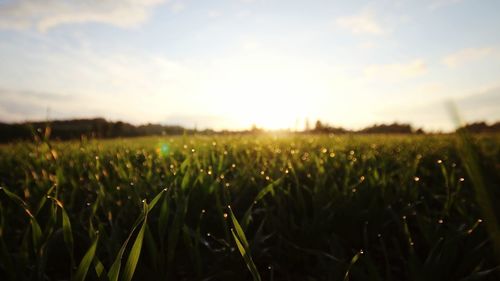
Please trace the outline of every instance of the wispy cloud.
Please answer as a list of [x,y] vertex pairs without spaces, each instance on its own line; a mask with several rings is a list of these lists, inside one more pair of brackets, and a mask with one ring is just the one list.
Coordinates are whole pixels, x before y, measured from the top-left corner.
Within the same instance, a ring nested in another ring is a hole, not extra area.
[[174,1],[170,7],[170,10],[174,13],[179,13],[183,11],[186,7],[186,4],[184,2],[180,1]]
[[60,0],[20,0],[5,3],[0,6],[0,28],[7,29],[24,29],[35,28],[40,31],[46,31],[59,25],[68,24],[94,22],[103,23],[125,28],[135,27],[146,21],[149,18],[152,8],[166,1],[164,0],[81,0],[76,1]]
[[365,10],[355,15],[337,18],[336,25],[342,28],[350,31],[356,34],[368,34],[379,35],[387,33],[389,31],[385,28],[384,28],[377,18],[375,17],[375,13],[369,10]]
[[452,68],[459,67],[466,64],[477,61],[482,60],[489,57],[500,57],[500,51],[492,47],[483,47],[481,48],[466,48],[450,54],[444,57],[442,61],[447,66]]
[[429,7],[430,10],[435,10],[440,8],[458,3],[464,1],[462,0],[432,0],[428,7]]
[[427,70],[426,63],[420,59],[416,59],[410,62],[406,63],[380,64],[367,66],[364,70],[365,74],[368,78],[381,79],[393,80],[410,78],[424,74]]

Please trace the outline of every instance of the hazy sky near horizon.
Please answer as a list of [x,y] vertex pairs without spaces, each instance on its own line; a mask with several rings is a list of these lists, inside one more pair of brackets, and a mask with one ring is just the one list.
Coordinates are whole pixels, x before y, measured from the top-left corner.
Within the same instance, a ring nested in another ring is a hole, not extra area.
[[151,122],[189,126],[236,129],[247,128],[253,123],[266,128],[302,128],[305,119],[314,120],[319,119],[336,126],[358,128],[375,123],[399,121],[432,130],[453,128],[453,124],[446,107],[446,101],[453,101],[466,121],[486,120],[492,122],[500,118],[500,0],[381,0],[377,1],[273,0],[0,0],[0,121],[11,122],[29,120],[98,117],[135,123]]

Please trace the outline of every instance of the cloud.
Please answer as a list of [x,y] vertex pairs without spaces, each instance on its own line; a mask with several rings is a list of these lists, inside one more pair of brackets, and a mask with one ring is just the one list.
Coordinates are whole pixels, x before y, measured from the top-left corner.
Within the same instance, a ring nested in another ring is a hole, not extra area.
[[378,113],[385,116],[397,116],[402,119],[415,124],[424,125],[427,130],[445,130],[450,131],[454,129],[455,125],[452,117],[449,111],[449,103],[451,102],[456,105],[459,114],[465,122],[470,123],[480,121],[495,122],[500,119],[500,87],[498,85],[487,89],[480,89],[474,90],[463,96],[454,98],[448,97],[444,97],[430,101],[428,101],[418,104],[401,105],[388,107]]
[[427,70],[426,63],[420,59],[416,59],[412,61],[407,63],[380,64],[367,66],[364,70],[365,75],[369,78],[378,79],[395,80],[402,79],[406,79],[418,76],[424,74]]
[[342,28],[350,31],[355,34],[364,34],[381,35],[387,33],[387,31],[379,22],[375,17],[374,13],[368,10],[365,10],[360,13],[352,16],[341,17],[336,20],[336,25]]
[[208,17],[211,18],[217,18],[222,16],[224,14],[221,11],[217,10],[209,10],[208,13]]
[[[0,120],[5,121],[15,121],[42,120],[47,117],[54,118],[64,118],[75,117],[78,113],[78,104],[82,104],[82,100],[70,95],[36,91],[0,88]],[[62,108],[66,109],[65,112],[58,111]]]
[[464,0],[432,0],[428,7],[430,10],[434,10],[447,6],[453,5],[463,1]]
[[60,25],[91,22],[108,24],[124,28],[135,27],[143,23],[148,19],[153,8],[166,0],[80,0],[76,1],[66,0],[19,0],[0,4],[0,28],[7,29],[27,29],[34,28],[43,32]]
[[177,1],[171,4],[170,10],[174,13],[179,13],[183,11],[186,7],[186,6],[183,2]]
[[468,48],[460,50],[454,53],[448,55],[443,58],[442,62],[449,67],[453,68],[461,66],[465,64],[477,61],[484,59],[488,57],[495,56],[499,57],[500,53],[497,49],[490,47],[484,47],[482,48]]

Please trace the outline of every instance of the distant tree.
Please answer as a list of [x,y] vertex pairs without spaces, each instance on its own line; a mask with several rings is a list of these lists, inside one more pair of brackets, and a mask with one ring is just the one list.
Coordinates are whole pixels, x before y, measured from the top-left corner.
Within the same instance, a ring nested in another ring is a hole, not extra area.
[[387,124],[374,125],[370,127],[365,128],[359,131],[360,133],[375,134],[409,134],[413,133],[413,130],[411,126],[412,125],[406,124],[392,123],[394,124],[385,125]]
[[458,129],[464,129],[472,133],[496,133],[500,132],[500,122],[497,122],[491,125],[489,125],[485,122],[477,122],[473,123],[467,124],[466,125]]
[[317,120],[315,124],[315,126],[314,130],[317,131],[322,131],[323,129],[323,125],[320,120]]

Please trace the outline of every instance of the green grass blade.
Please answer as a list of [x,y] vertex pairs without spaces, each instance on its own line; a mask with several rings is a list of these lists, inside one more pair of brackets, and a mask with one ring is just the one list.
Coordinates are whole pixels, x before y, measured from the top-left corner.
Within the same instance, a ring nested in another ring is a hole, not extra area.
[[251,273],[254,281],[260,281],[261,279],[260,275],[249,253],[247,248],[244,247],[244,246],[233,229],[231,229],[232,234],[237,245],[237,247],[247,266],[247,267]]
[[349,278],[351,269],[358,260],[363,253],[363,251],[359,251],[356,255],[353,256],[344,277],[344,281],[346,281],[350,280]]
[[[465,129],[460,127],[457,131],[458,141],[458,149],[466,170],[470,177],[475,191],[476,200],[484,216],[487,230],[492,240],[497,259],[500,261],[500,228],[493,204],[491,199],[493,198],[489,192],[482,175],[476,151],[475,151],[471,137]],[[456,109],[453,105],[450,105],[450,111],[457,127],[461,125],[460,118]]]
[[249,244],[244,233],[244,232],[235,216],[230,206],[228,206],[229,211],[234,228],[239,239],[243,244],[243,246],[247,249],[249,249]]
[[249,244],[243,231],[241,227],[233,213],[229,205],[228,207],[229,211],[234,228],[231,229],[232,234],[239,250],[239,251],[243,258],[245,262],[253,277],[254,281],[260,281],[261,279],[260,275],[251,257]]
[[68,248],[70,254],[72,267],[74,264],[74,244],[72,230],[71,223],[68,215],[65,209],[61,208],[62,215],[62,219],[63,233],[64,240]]
[[125,266],[123,274],[123,278],[122,280],[126,281],[130,281],[132,278],[136,268],[141,252],[144,236],[145,231],[147,223],[147,215],[144,219],[142,226],[135,240],[130,252],[126,263]]
[[40,248],[42,241],[42,232],[40,226],[34,217],[31,220],[31,225],[32,235],[33,245],[36,251]]
[[[119,277],[123,255],[130,240],[133,234],[142,221],[143,222],[144,222],[146,217],[142,216],[134,223],[134,224],[127,238],[120,249],[108,273],[108,277],[110,281],[117,281]],[[157,203],[161,197],[161,196],[166,190],[164,189],[152,200],[150,205],[149,206],[148,210],[150,211]]]
[[89,249],[84,256],[81,261],[78,267],[75,275],[73,279],[73,281],[84,281],[86,277],[89,268],[95,255],[95,253],[99,238],[97,235],[96,238],[93,242]]
[[144,217],[142,216],[138,219],[137,219],[129,234],[129,235],[123,244],[118,253],[108,273],[108,277],[110,281],[116,281],[118,280],[121,267],[121,263],[123,256],[123,255],[130,240],[133,234],[142,221],[143,223]]

